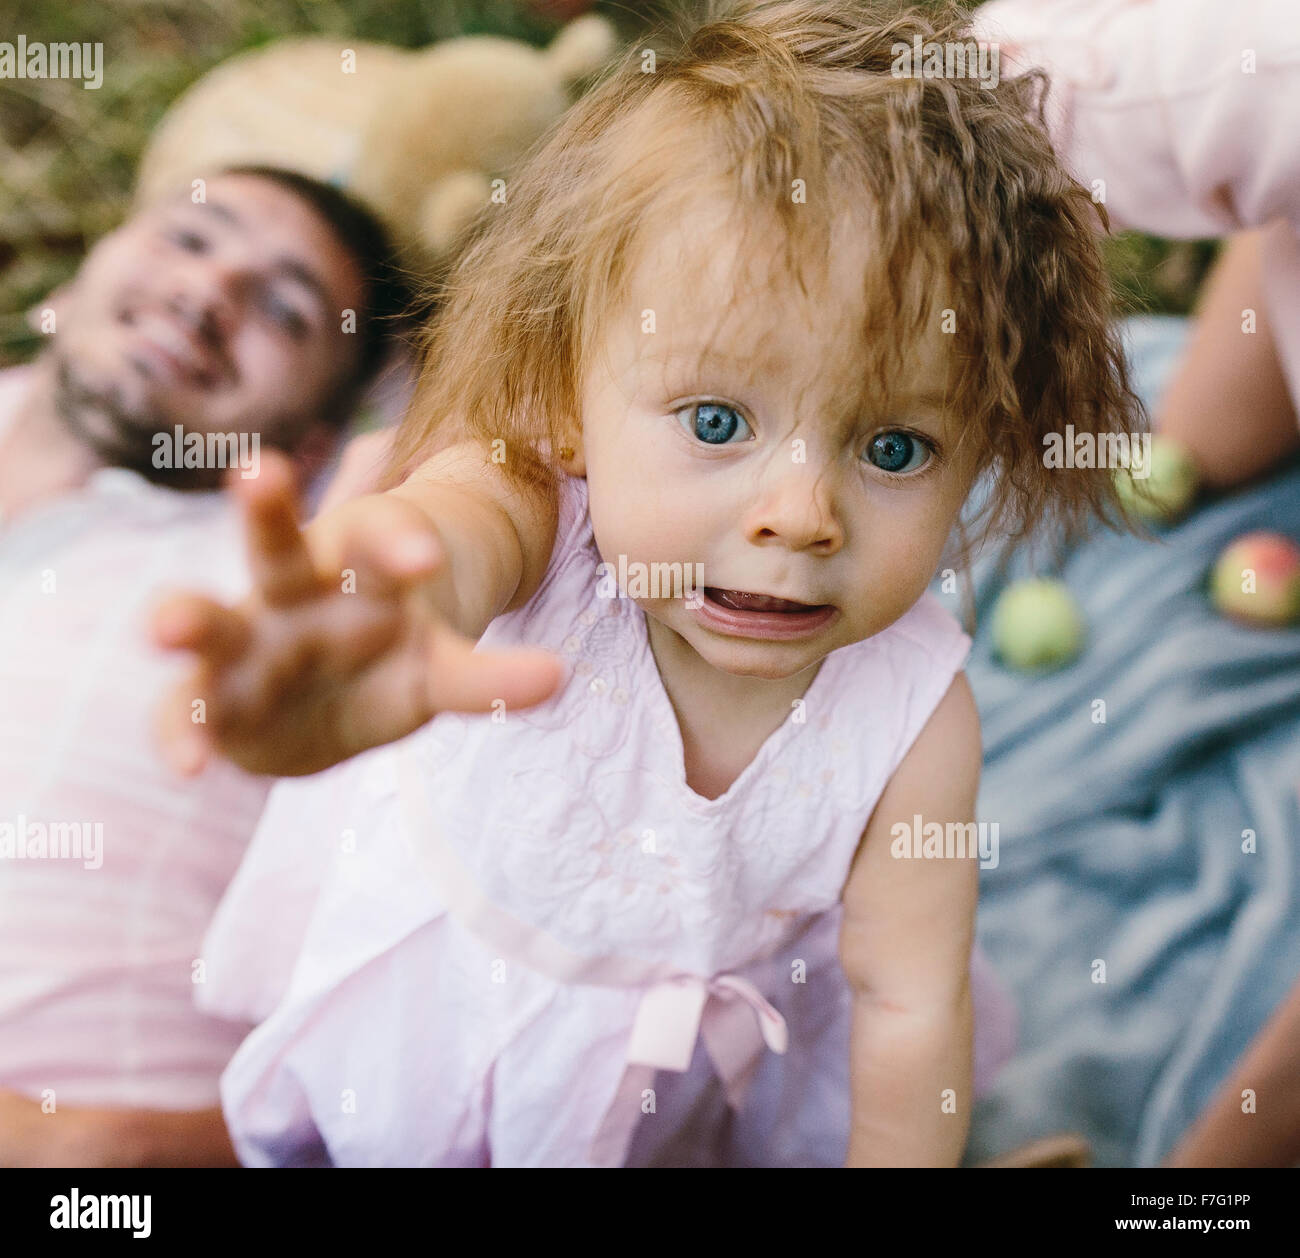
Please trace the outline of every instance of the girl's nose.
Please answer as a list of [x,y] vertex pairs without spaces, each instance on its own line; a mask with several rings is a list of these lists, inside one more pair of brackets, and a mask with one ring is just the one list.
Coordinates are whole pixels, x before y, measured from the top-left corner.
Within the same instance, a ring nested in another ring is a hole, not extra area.
[[794,550],[815,549],[826,555],[835,553],[843,544],[843,532],[836,507],[833,472],[817,471],[805,464],[784,473],[778,482],[767,485],[755,497],[747,514],[747,530],[751,540],[759,544],[779,542]]

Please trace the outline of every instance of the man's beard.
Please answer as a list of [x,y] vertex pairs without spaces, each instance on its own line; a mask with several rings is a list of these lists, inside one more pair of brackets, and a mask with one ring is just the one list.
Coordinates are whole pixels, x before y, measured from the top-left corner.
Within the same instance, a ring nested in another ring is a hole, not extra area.
[[56,356],[55,406],[60,417],[76,439],[83,443],[106,465],[131,470],[160,485],[179,490],[202,490],[219,488],[224,470],[215,468],[156,467],[154,463],[155,437],[161,432],[171,437],[172,423],[169,417],[146,401],[135,407],[125,404],[120,386],[100,384],[85,377],[67,357]]

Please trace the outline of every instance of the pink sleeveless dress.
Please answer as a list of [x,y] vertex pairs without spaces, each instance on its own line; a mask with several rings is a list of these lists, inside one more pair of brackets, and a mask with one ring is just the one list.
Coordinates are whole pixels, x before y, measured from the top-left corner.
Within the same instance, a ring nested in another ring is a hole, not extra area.
[[[886,631],[828,655],[805,696],[724,795],[709,801],[686,786],[680,732],[647,641],[644,614],[633,600],[601,597],[584,479],[565,478],[555,547],[542,585],[526,606],[493,621],[481,645],[543,644],[570,660],[570,680],[555,698],[527,712],[440,716],[407,738],[311,778],[279,783],[203,948],[208,974],[198,999],[210,1012],[260,1021],[222,1077],[223,1103],[238,1153],[245,1164],[614,1166],[628,1164],[839,1164],[848,1145],[848,990],[837,960],[838,905],[851,861],[878,796],[964,662],[970,643],[950,615],[928,596]],[[1010,1003],[978,951],[974,958],[977,1090],[1011,1052],[1014,1018]]]

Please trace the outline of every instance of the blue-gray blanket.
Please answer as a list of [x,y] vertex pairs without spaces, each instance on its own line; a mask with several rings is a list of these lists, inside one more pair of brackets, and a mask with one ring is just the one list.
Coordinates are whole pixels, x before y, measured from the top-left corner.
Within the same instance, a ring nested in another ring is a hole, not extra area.
[[[1227,622],[1210,607],[1204,591],[1207,572],[1221,548],[1242,532],[1264,528],[1300,537],[1300,468],[1293,464],[1265,484],[1205,503],[1156,542],[1099,531],[1051,565],[1019,559],[1005,575],[983,560],[974,571],[979,630],[968,671],[981,713],[986,748],[979,816],[1000,825],[1000,864],[983,872],[978,938],[1019,1000],[1020,1049],[976,1111],[968,1161],[977,1161],[1054,1131],[1077,1130],[1091,1140],[1096,1165],[1155,1165],[1179,1139],[1300,973],[1300,631],[1246,628]],[[1064,671],[1033,679],[1004,669],[990,653],[989,622],[993,600],[1008,578],[1032,574],[1057,575],[1069,584],[1084,610],[1092,637],[1083,655]],[[1182,320],[1131,320],[1126,329],[1139,392],[1151,407],[1186,334]],[[1094,722],[1096,699],[1105,701],[1105,724]],[[1243,852],[1245,831],[1254,831],[1256,851]]]

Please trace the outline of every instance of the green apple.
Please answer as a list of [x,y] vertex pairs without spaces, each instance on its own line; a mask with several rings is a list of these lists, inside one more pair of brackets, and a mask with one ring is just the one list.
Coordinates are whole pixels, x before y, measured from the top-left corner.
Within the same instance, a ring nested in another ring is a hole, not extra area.
[[1127,508],[1141,517],[1157,523],[1172,523],[1187,512],[1199,488],[1199,475],[1193,459],[1186,449],[1174,439],[1156,434],[1151,437],[1149,456],[1138,463],[1133,469],[1119,468],[1114,473],[1118,495]]
[[1022,580],[1011,584],[1000,595],[993,610],[992,625],[993,643],[1000,658],[1008,665],[1028,672],[1042,672],[1061,667],[1073,660],[1081,650],[1086,634],[1085,623],[1075,599],[1063,582],[1046,578]]

